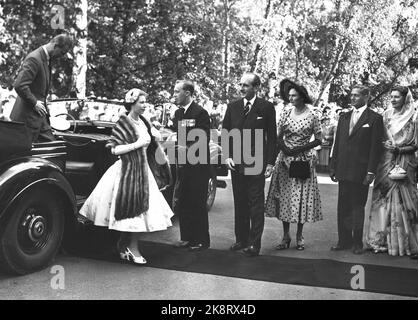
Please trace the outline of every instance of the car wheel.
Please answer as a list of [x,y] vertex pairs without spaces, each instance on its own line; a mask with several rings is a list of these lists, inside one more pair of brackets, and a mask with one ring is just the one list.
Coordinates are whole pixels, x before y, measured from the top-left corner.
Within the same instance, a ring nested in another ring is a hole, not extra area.
[[207,206],[207,210],[210,211],[212,207],[215,200],[216,194],[217,184],[217,180],[216,175],[209,178],[208,189],[207,201],[206,206]]
[[46,189],[33,189],[24,193],[17,201],[17,205],[13,206],[12,213],[1,230],[0,237],[0,266],[7,271],[17,274],[26,274],[46,267],[54,258],[60,247],[64,232],[65,216],[64,208],[57,198],[52,196],[52,193]]

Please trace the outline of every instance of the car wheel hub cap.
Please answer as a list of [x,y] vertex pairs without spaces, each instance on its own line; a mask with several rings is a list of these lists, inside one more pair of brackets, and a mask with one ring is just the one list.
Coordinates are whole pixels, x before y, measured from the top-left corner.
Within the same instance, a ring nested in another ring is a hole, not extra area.
[[28,230],[29,232],[29,237],[31,240],[35,242],[39,240],[44,234],[46,229],[46,225],[45,220],[42,216],[36,216],[31,219]]

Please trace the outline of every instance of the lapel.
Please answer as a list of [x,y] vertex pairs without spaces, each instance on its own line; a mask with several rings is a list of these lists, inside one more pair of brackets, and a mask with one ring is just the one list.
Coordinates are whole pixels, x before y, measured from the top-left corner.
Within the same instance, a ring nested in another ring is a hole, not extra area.
[[238,119],[237,124],[238,122],[238,127],[242,129],[244,122],[243,110],[244,106],[244,101],[245,100],[241,99],[236,102],[233,109],[235,114],[234,117],[234,118]]
[[[367,107],[364,111],[360,118],[358,120],[354,127],[350,136],[351,137],[365,124],[368,122],[369,118],[369,107]],[[350,117],[350,122],[351,120],[351,115]]]
[[351,119],[352,111],[351,111],[344,115],[343,119],[342,117],[341,126],[341,133],[343,136],[342,138],[344,142],[345,141],[349,138],[350,123]]
[[42,47],[39,48],[42,62],[42,65],[44,70],[46,85],[46,95],[47,95],[49,90],[50,84],[50,71],[48,63],[47,57]]
[[193,110],[195,106],[195,102],[193,101],[185,113],[183,118],[190,118],[193,113]]

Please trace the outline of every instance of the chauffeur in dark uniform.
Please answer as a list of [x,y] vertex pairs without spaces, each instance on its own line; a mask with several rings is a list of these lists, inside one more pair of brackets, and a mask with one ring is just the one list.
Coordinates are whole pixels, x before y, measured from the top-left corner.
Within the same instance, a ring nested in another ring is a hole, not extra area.
[[[232,136],[231,131],[240,132],[241,139],[230,141],[229,152],[226,164],[231,171],[234,201],[236,242],[231,246],[231,250],[235,251],[243,249],[245,254],[250,257],[258,256],[261,246],[261,239],[264,227],[264,195],[265,179],[271,175],[276,158],[276,145],[277,135],[275,110],[273,104],[256,96],[261,84],[260,79],[256,74],[248,73],[241,78],[241,90],[242,98],[228,105],[223,122],[224,133]],[[256,157],[254,164],[246,163],[245,159],[249,152]],[[262,134],[256,139],[257,132]],[[236,159],[239,154],[241,159]],[[246,142],[250,136],[251,140]]]
[[46,99],[50,88],[51,78],[51,61],[64,55],[71,49],[73,43],[69,35],[62,34],[55,37],[47,44],[30,53],[24,60],[14,83],[14,87],[18,95],[10,116],[11,120],[15,121],[24,122],[28,128],[33,142],[51,141],[55,140],[53,136],[48,117],[49,113],[46,107]]
[[[188,80],[181,80],[176,83],[174,91],[174,99],[179,108],[175,113],[173,122],[175,130],[177,131],[177,145],[178,149],[177,166],[177,180],[175,193],[178,197],[175,211],[179,215],[180,233],[181,240],[174,245],[177,247],[187,247],[191,251],[198,251],[206,249],[210,246],[210,242],[208,216],[208,211],[206,205],[208,185],[210,173],[209,154],[210,126],[210,118],[208,112],[196,103],[193,99],[195,88],[193,82]],[[192,150],[197,146],[199,150],[196,153]],[[198,134],[193,137],[194,133]],[[195,155],[196,159],[192,159]]]
[[354,254],[362,254],[364,245],[362,241],[366,201],[368,197],[369,186],[374,180],[377,168],[383,149],[383,121],[382,116],[367,107],[370,92],[367,87],[360,85],[352,88],[351,98],[354,109],[340,116],[330,162],[330,175],[333,180],[339,182],[338,207],[337,211],[338,221],[338,235],[339,239],[337,245],[331,248],[332,251],[352,249]]

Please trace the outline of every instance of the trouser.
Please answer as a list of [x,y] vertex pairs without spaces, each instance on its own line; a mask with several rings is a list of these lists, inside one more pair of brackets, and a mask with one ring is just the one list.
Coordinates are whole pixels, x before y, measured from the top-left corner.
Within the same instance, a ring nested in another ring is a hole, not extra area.
[[232,180],[234,201],[235,223],[235,228],[236,242],[240,242],[245,245],[253,246],[260,251],[261,246],[261,240],[264,227],[264,193],[265,179],[264,175],[250,176],[243,175],[242,173],[232,172]]
[[29,132],[32,138],[32,142],[50,142],[56,140],[54,136],[47,116],[38,116],[30,114],[27,119],[26,124],[29,130]]
[[338,225],[339,245],[345,247],[350,247],[354,245],[356,247],[363,247],[363,231],[365,212],[365,207],[368,195],[369,187],[360,183],[357,183],[345,181],[340,181],[339,184],[338,209]]
[[188,166],[177,170],[177,179],[180,179],[179,184],[180,189],[178,193],[177,211],[179,218],[180,232],[181,240],[190,242],[192,245],[197,244],[201,244],[205,246],[210,246],[210,242],[208,216],[208,212],[206,204],[207,200],[208,185],[209,179],[209,169],[199,165],[200,166]]

